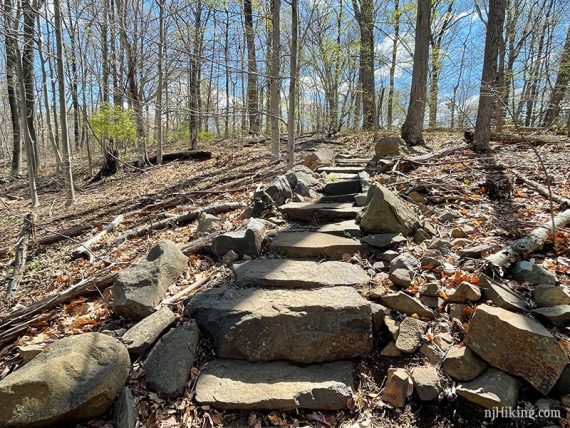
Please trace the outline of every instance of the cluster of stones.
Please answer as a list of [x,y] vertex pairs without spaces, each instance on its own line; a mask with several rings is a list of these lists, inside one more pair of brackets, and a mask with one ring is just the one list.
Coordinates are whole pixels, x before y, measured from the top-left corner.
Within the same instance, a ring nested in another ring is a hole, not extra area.
[[[452,243],[442,239],[436,227],[420,220],[413,208],[384,186],[372,183],[365,167],[367,159],[337,157],[322,148],[306,158],[305,166],[295,167],[256,193],[247,211],[248,221],[239,229],[215,237],[210,252],[232,268],[233,282],[198,293],[187,305],[181,321],[169,308],[160,306],[169,288],[186,269],[188,260],[174,243],[165,240],[152,248],[144,260],[120,272],[112,290],[114,312],[135,324],[130,329],[84,334],[59,340],[0,382],[0,427],[54,425],[97,418],[114,407],[116,427],[134,428],[138,415],[131,391],[125,387],[133,360],[141,361],[147,388],[166,400],[182,396],[190,378],[200,336],[210,342],[216,357],[200,368],[196,386],[195,401],[222,409],[286,410],[299,408],[333,410],[347,408],[353,393],[353,362],[371,353],[374,342],[382,344],[379,357],[392,360],[380,398],[391,407],[403,407],[412,394],[425,401],[443,399],[445,387],[454,384],[456,393],[485,408],[515,406],[522,380],[544,395],[555,394],[566,404],[570,404],[570,371],[566,354],[547,327],[566,327],[569,320],[570,297],[556,282],[556,276],[530,261],[519,262],[512,270],[513,280],[534,284],[534,302],[526,302],[504,284],[482,274],[477,283],[466,281],[448,289],[428,271],[439,269],[453,250],[474,231],[468,225],[451,230]],[[399,139],[378,139],[376,146],[377,156],[400,155],[407,150]],[[206,214],[199,219],[198,236],[220,229],[220,220]],[[489,247],[464,243],[458,255],[462,258],[479,258]],[[422,364],[408,369],[400,358],[417,353],[423,355]],[[463,330],[468,306],[474,310],[465,335]],[[406,250],[413,240],[423,253]]]

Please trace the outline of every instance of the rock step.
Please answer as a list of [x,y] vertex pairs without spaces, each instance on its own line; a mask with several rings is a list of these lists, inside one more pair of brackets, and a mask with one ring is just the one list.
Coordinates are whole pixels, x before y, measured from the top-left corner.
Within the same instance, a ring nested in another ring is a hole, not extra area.
[[313,288],[335,286],[354,286],[366,284],[370,278],[360,266],[343,262],[331,261],[320,263],[312,261],[303,261],[284,259],[271,259],[261,260],[257,259],[233,265],[237,285],[246,286],[290,288]]
[[369,158],[336,158],[335,162],[337,166],[366,166],[367,164],[370,160]]
[[338,236],[352,237],[359,238],[361,235],[361,231],[359,226],[355,220],[346,220],[341,222],[327,223],[319,225],[315,225],[309,224],[298,227],[294,227],[286,231],[288,232],[301,232],[306,231],[326,233]]
[[232,360],[214,360],[205,367],[199,376],[196,387],[196,399],[199,403],[222,409],[249,410],[292,410],[298,408],[321,410],[337,410],[346,408],[352,393],[353,375],[353,363],[344,361],[300,367],[284,362],[256,363]]
[[279,207],[281,211],[283,211],[289,219],[303,221],[321,221],[347,219],[354,219],[361,210],[361,207],[355,207],[348,203],[317,203],[291,202]]
[[333,196],[338,195],[343,195],[359,193],[362,191],[362,187],[360,179],[358,177],[344,180],[340,180],[331,182],[325,184],[323,191],[325,195]]
[[316,203],[347,203],[354,204],[356,201],[355,197],[358,197],[359,193],[352,193],[354,194],[331,195],[325,195],[319,198]]
[[337,166],[335,167],[321,167],[316,170],[320,173],[333,174],[357,174],[365,170],[365,166]]
[[273,240],[270,246],[270,250],[280,254],[295,258],[311,258],[326,257],[334,259],[342,259],[344,254],[352,255],[358,252],[365,255],[368,251],[368,246],[360,241],[355,239],[318,232],[280,232]]
[[186,312],[196,320],[202,333],[209,337],[216,355],[221,358],[242,359],[254,362],[286,360],[302,363],[311,363],[353,358],[366,355],[372,348],[371,308],[369,303],[353,287],[341,286],[329,288],[291,290],[250,288],[232,289],[224,287],[213,288],[197,295],[188,306]]

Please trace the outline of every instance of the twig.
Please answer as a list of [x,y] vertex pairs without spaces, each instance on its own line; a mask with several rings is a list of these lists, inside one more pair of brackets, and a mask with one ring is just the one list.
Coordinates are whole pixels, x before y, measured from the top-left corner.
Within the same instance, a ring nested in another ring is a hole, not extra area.
[[16,246],[16,255],[13,264],[13,271],[7,290],[8,297],[18,288],[19,284],[22,279],[25,267],[29,241],[34,232],[34,228],[35,214],[30,212],[24,219],[22,227]]

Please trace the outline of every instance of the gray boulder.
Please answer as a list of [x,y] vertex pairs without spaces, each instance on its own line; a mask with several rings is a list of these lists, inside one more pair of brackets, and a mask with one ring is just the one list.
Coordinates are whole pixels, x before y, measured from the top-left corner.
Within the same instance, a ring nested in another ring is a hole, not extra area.
[[435,313],[417,299],[401,291],[400,292],[385,295],[381,299],[381,303],[391,309],[410,315],[416,314],[420,317],[425,318],[434,318],[434,314]]
[[456,345],[458,346],[452,346],[448,351],[443,362],[442,368],[451,377],[460,381],[470,381],[474,379],[478,376],[488,367],[487,363],[474,353],[469,347]]
[[554,285],[542,284],[536,286],[534,290],[534,297],[536,302],[539,307],[548,307],[562,305],[570,305],[570,296],[564,292],[562,288]]
[[304,160],[304,166],[308,168],[313,171],[317,170],[319,168],[324,166],[328,166],[332,164],[335,155],[333,151],[327,148],[323,147],[319,147],[318,149],[311,153],[306,156]]
[[512,278],[520,282],[528,282],[534,284],[547,284],[552,285],[556,284],[556,275],[543,267],[531,261],[525,261],[518,261],[512,268]]
[[175,398],[181,396],[184,392],[185,386],[189,378],[194,362],[196,352],[196,348],[199,338],[199,331],[195,321],[189,324],[178,327],[172,329],[162,337],[149,354],[143,365],[145,372],[145,380],[148,387],[157,393],[160,398]]
[[234,251],[240,259],[245,255],[251,257],[258,257],[261,252],[261,248],[266,228],[264,223],[258,219],[251,218],[245,225],[234,231],[227,232],[214,238],[212,246],[212,251],[217,257],[221,258],[226,255],[229,251]]
[[368,233],[401,233],[406,236],[413,233],[414,226],[418,219],[412,208],[408,204],[401,200],[392,192],[384,186],[374,184],[370,186],[367,196],[366,204],[363,211],[358,217],[358,221],[362,230]]
[[115,402],[113,414],[116,428],[135,428],[138,417],[138,411],[132,393],[128,387],[125,387]]
[[168,307],[164,307],[139,322],[131,328],[123,335],[122,340],[126,345],[128,350],[131,355],[136,356],[143,354],[156,340],[165,329],[175,321],[176,316]]
[[61,426],[66,423],[76,423],[104,415],[111,407],[115,399],[124,386],[130,370],[130,359],[126,348],[117,340],[102,333],[87,333],[61,339],[53,343],[47,349],[21,368],[12,373],[0,381],[0,427]]
[[375,147],[375,154],[382,157],[389,156],[397,156],[408,153],[406,142],[401,138],[396,136],[380,137],[379,135],[375,135],[374,139]]
[[491,365],[514,375],[519,376],[526,380],[540,392],[547,394],[557,381],[568,362],[568,358],[558,342],[540,323],[529,317],[483,304],[478,306],[473,315],[464,342],[476,353]]
[[317,190],[321,188],[322,184],[315,173],[305,166],[298,165],[290,169],[285,175],[294,193],[304,196],[311,196],[311,190]]
[[488,368],[481,376],[470,382],[459,385],[456,390],[458,395],[462,396],[469,401],[488,409],[508,407],[514,408],[517,402],[519,385],[516,379],[501,371],[493,368]]
[[113,300],[113,308],[115,312],[125,317],[138,321],[150,315],[162,300],[167,290],[187,268],[188,259],[174,242],[166,240],[160,242],[152,248],[144,260],[120,271],[112,288]]

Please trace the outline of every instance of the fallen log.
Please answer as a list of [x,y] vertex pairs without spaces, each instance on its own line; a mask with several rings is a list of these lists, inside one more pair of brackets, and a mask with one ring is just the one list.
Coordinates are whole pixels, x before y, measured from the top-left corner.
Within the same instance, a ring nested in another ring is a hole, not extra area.
[[564,143],[570,143],[570,138],[562,137],[558,135],[525,135],[506,133],[490,133],[490,141],[506,144],[530,144],[539,145],[543,144]]
[[144,236],[145,235],[152,231],[166,228],[173,225],[181,226],[196,220],[202,213],[217,214],[245,207],[245,204],[240,202],[228,202],[230,203],[215,204],[180,215],[163,219],[163,220],[140,227],[120,236],[111,242],[110,245],[115,245],[136,237]]
[[533,230],[526,236],[516,241],[511,245],[494,254],[487,256],[485,259],[491,268],[498,271],[501,275],[513,264],[536,251],[540,250],[547,242],[552,233],[553,223],[556,230],[570,224],[570,209],[568,209],[554,217],[553,221],[550,220]]
[[544,196],[559,204],[561,204],[566,208],[570,208],[570,199],[562,197],[553,193],[549,192],[548,188],[545,186],[524,176],[522,173],[514,169],[510,169],[510,171],[513,175],[543,196]]
[[98,243],[103,237],[124,221],[124,215],[119,215],[112,221],[103,229],[98,233],[89,239],[79,245],[72,253],[71,260],[74,260],[81,257],[87,259],[91,261],[94,258],[91,248],[94,244]]
[[[162,158],[162,162],[165,163],[182,160],[190,160],[202,161],[211,159],[212,153],[208,151],[182,151],[170,153],[163,154]],[[151,163],[156,165],[158,160],[158,156],[155,155],[148,158]]]
[[16,246],[16,255],[12,265],[13,269],[11,278],[8,284],[7,291],[8,296],[12,294],[18,287],[23,275],[26,263],[27,253],[30,237],[34,234],[35,213],[30,213],[24,218],[22,227]]
[[379,172],[390,172],[395,170],[404,172],[408,172],[427,163],[433,159],[440,159],[443,157],[448,156],[461,150],[469,149],[469,146],[463,144],[461,145],[440,150],[430,153],[408,158],[397,158],[386,160],[382,158],[378,165]]

